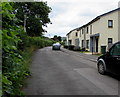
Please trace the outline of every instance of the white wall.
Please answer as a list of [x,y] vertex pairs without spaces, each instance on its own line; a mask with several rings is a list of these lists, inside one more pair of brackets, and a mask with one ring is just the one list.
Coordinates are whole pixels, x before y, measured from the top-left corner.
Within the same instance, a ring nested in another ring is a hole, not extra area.
[[[99,50],[98,49],[99,53],[101,50],[101,46],[104,45],[108,47],[108,38],[112,38],[113,39],[113,43],[117,42],[118,40],[118,11],[114,12],[110,14],[108,14],[102,17],[98,20],[92,24],[93,29],[92,27],[93,30],[92,32],[94,32],[92,34],[100,33],[99,42],[99,48],[98,46]],[[113,20],[113,28],[108,28],[108,20]]]

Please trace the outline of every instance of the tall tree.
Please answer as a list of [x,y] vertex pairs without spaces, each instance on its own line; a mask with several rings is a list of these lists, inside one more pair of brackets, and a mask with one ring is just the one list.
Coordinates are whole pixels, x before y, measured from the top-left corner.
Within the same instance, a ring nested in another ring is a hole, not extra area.
[[60,42],[61,40],[61,36],[58,36],[57,38]]
[[61,36],[54,35],[53,40],[57,41],[61,41]]
[[49,13],[50,13],[52,9],[47,5],[47,2],[42,2],[42,1],[40,2],[18,2],[14,3],[14,12],[16,15],[18,19],[20,19],[19,25],[21,25],[25,26],[27,34],[30,36],[42,36],[44,31],[45,32],[47,31],[42,27],[47,27],[47,24],[52,22],[50,22]]

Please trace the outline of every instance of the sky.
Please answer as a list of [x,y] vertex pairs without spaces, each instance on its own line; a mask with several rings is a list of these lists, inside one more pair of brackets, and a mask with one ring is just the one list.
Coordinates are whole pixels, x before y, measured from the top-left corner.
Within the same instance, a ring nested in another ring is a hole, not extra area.
[[47,1],[48,7],[49,5],[52,9],[51,13],[49,15],[50,19],[52,23],[47,25],[49,27],[45,28],[47,31],[48,32],[44,35],[51,38],[55,35],[63,37],[65,37],[67,33],[68,33],[72,30],[76,28],[80,27],[85,24],[86,24],[96,17],[100,15],[115,9],[118,8],[118,4],[119,0],[44,0],[42,1]]

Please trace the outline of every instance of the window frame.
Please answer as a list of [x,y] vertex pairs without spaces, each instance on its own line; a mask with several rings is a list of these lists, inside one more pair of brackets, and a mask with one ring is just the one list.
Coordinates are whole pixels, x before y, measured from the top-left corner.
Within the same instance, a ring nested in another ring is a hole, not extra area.
[[78,32],[76,32],[76,38],[78,36]]
[[108,28],[113,28],[113,20],[108,20]]
[[90,34],[92,34],[92,25],[90,25]]
[[113,38],[108,38],[108,44],[113,43]]
[[88,35],[89,31],[89,27],[85,28],[88,30],[86,31]]

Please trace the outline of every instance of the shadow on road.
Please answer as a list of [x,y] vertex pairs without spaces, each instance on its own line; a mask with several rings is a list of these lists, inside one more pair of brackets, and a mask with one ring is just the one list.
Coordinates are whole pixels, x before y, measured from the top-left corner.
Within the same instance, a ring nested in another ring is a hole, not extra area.
[[120,77],[111,73],[108,73],[107,71],[106,76],[107,76],[111,77],[119,81],[120,81]]

